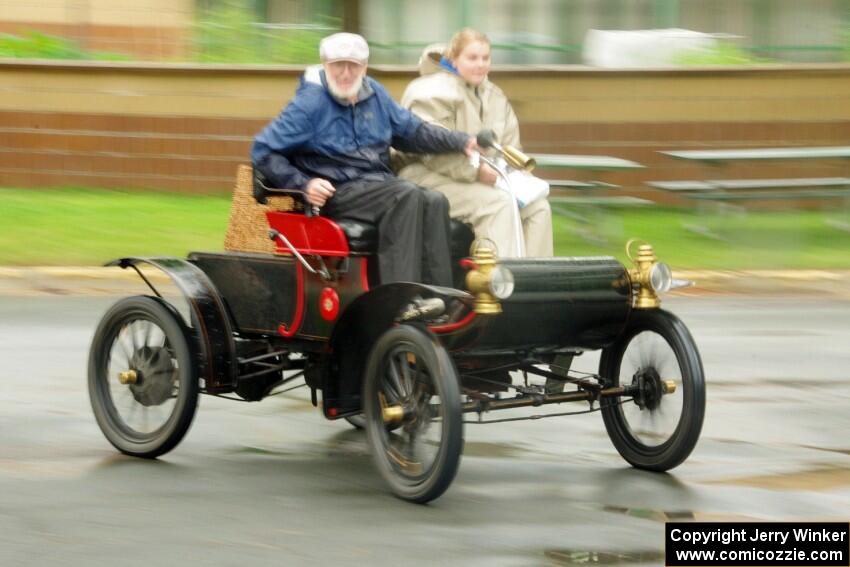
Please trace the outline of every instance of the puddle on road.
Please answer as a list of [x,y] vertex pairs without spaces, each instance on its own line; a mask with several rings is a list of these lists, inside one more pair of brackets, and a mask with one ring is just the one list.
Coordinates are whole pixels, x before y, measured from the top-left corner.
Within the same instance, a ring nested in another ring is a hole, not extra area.
[[603,510],[607,512],[622,514],[631,517],[656,521],[662,523],[670,521],[726,522],[750,522],[759,521],[757,517],[735,514],[714,513],[687,511],[668,511],[638,508],[629,508],[613,506],[604,506]]
[[663,551],[641,551],[609,552],[563,549],[544,550],[545,557],[557,565],[573,566],[578,565],[616,565],[644,563],[662,564],[665,558]]
[[287,460],[304,460],[342,457],[343,458],[358,458],[370,455],[369,445],[363,432],[352,428],[340,431],[328,438],[309,441],[293,441],[282,445],[279,440],[261,444],[244,444],[227,448],[227,453],[234,455],[250,455],[283,458]]
[[295,456],[294,451],[282,450],[277,450],[254,446],[241,446],[243,447],[238,447],[231,450],[232,454],[248,454],[270,456],[287,456],[285,457]]
[[685,521],[695,519],[695,514],[690,511],[668,511],[637,508],[628,508],[612,506],[606,506],[602,509],[607,512],[617,513],[637,518],[653,520],[658,522],[677,521]]
[[777,490],[803,490],[826,491],[842,487],[850,486],[850,468],[838,467],[825,467],[782,474],[764,475],[707,481],[708,484],[718,484],[747,486]]
[[515,458],[525,456],[532,452],[522,447],[505,443],[497,443],[474,441],[476,442],[465,442],[464,447],[464,456],[481,457],[510,458]]

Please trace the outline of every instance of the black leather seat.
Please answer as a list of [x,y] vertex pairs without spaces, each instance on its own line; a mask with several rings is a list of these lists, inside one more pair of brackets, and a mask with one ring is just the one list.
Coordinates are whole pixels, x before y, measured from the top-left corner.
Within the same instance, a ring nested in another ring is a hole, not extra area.
[[374,225],[353,220],[339,220],[335,221],[347,237],[350,252],[363,253],[369,253],[376,251],[377,241],[377,230]]
[[470,255],[470,247],[474,239],[474,233],[471,226],[459,221],[451,220],[451,255],[453,259],[466,257]]
[[[377,243],[377,230],[374,225],[352,220],[341,220],[336,221],[347,237],[350,251],[356,253],[371,253],[376,251]],[[467,225],[458,221],[451,220],[451,252],[452,258],[459,258],[468,256],[470,246],[474,238],[473,230]]]

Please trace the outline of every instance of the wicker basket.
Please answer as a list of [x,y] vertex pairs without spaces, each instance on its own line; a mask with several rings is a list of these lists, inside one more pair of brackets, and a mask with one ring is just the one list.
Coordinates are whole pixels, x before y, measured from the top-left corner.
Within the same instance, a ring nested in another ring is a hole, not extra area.
[[236,184],[234,190],[228,227],[224,242],[225,250],[232,251],[274,253],[275,247],[274,242],[268,238],[268,223],[265,215],[267,211],[280,211],[284,212],[296,210],[295,200],[291,197],[268,197],[266,206],[259,203],[253,198],[252,181],[252,169],[250,165],[244,164],[237,167]]

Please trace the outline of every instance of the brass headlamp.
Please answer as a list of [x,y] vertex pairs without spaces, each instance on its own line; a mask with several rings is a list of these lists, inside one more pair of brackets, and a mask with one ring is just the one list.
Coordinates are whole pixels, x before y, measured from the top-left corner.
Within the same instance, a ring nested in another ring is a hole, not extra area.
[[629,270],[629,274],[632,284],[638,286],[638,293],[633,306],[638,309],[651,309],[660,307],[659,293],[664,293],[670,290],[673,282],[672,273],[668,265],[658,261],[652,246],[645,242],[638,247],[637,257],[633,257],[631,253],[631,246],[638,240],[632,239],[626,245],[627,256],[634,262],[635,267]]
[[473,243],[472,258],[476,268],[466,274],[466,288],[476,297],[474,311],[478,314],[497,314],[502,312],[500,300],[505,299],[513,293],[514,285],[513,275],[508,269],[498,264],[495,252],[495,244],[486,240]]

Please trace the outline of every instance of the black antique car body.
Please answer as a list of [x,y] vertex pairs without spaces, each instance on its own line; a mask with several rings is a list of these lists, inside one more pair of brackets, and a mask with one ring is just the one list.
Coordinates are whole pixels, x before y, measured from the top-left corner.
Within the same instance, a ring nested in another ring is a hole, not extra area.
[[[283,212],[264,210],[268,225],[249,229],[274,240],[275,250],[263,252],[190,253],[188,258],[123,258],[110,264],[138,270],[154,294],[121,299],[105,314],[95,334],[89,361],[89,389],[95,416],[107,439],[121,452],[152,459],[174,448],[188,431],[201,393],[258,401],[279,391],[280,385],[303,378],[312,393],[312,400],[328,419],[345,418],[366,430],[376,465],[398,497],[424,503],[444,493],[456,475],[463,446],[464,414],[484,415],[496,410],[583,401],[586,411],[601,411],[607,431],[620,454],[635,467],[663,472],[681,463],[692,452],[701,431],[705,401],[704,371],[695,345],[683,322],[660,308],[657,294],[670,288],[672,277],[647,244],[641,247],[631,270],[612,257],[523,258],[499,260],[486,242],[472,242],[471,230],[462,225],[453,226],[454,289],[405,282],[381,285],[373,270],[374,227],[339,222],[295,211]],[[190,307],[185,318],[138,269],[145,263],[166,272],[181,290]],[[602,349],[598,373],[574,372],[570,362],[585,351]],[[241,171],[243,187],[250,171]]]

